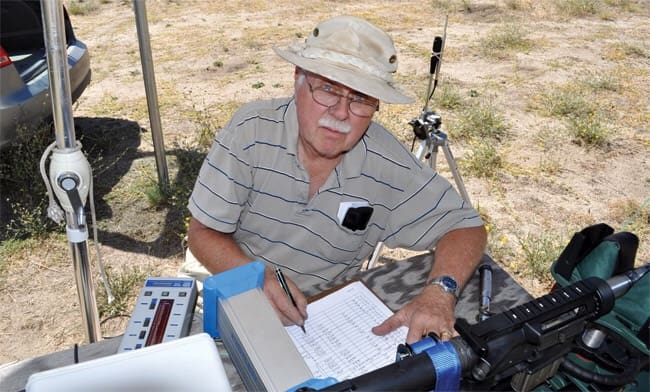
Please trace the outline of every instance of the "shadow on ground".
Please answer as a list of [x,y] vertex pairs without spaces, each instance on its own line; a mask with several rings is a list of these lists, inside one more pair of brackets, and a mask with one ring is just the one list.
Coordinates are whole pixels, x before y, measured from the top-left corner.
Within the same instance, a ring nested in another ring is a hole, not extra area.
[[[95,201],[99,231],[99,241],[104,245],[129,252],[146,254],[162,258],[182,254],[182,238],[185,232],[184,219],[189,214],[185,206],[204,155],[197,151],[166,148],[165,154],[170,175],[168,199],[175,199],[164,201],[152,201],[150,197],[156,197],[158,181],[157,169],[154,152],[142,152],[140,148],[145,130],[133,121],[109,118],[77,118],[75,122],[78,138],[82,141],[84,149],[93,168],[95,185]],[[147,191],[155,195],[149,196]]]
[[[169,173],[170,190],[166,198],[154,198],[153,202],[148,192],[156,195],[158,182],[156,161],[154,152],[142,152],[152,148],[141,148],[145,131],[134,121],[112,118],[77,117],[75,121],[76,139],[80,141],[93,171],[93,191],[99,242],[106,246],[133,253],[141,253],[162,258],[182,254],[182,236],[185,231],[184,220],[189,213],[185,205],[204,155],[196,150],[167,149],[166,154]],[[28,178],[14,178],[10,180],[21,186],[12,187],[10,182],[3,178],[1,222],[5,226],[16,217],[15,208],[10,208],[20,203],[25,204],[44,219],[47,199],[43,182],[38,172],[38,158],[48,144],[54,141],[54,137],[46,134],[43,138],[43,147],[36,146],[28,157],[22,149],[17,149],[14,157],[4,153],[0,165],[27,165],[23,171]],[[86,205],[87,223],[92,223],[89,207],[90,198]],[[26,197],[25,193],[33,193],[32,197]],[[6,234],[1,239],[6,239],[11,237]],[[24,183],[33,183],[28,188]]]

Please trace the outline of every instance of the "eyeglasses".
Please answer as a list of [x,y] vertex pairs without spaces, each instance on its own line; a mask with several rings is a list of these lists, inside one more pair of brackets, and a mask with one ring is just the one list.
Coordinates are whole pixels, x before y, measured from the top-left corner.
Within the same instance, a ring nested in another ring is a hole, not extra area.
[[356,93],[342,94],[336,91],[335,90],[333,84],[325,83],[315,87],[309,82],[308,75],[303,71],[308,85],[314,101],[323,106],[330,108],[335,106],[344,98],[348,98],[348,107],[351,113],[359,117],[371,117],[379,108],[378,103],[374,102],[363,96]]

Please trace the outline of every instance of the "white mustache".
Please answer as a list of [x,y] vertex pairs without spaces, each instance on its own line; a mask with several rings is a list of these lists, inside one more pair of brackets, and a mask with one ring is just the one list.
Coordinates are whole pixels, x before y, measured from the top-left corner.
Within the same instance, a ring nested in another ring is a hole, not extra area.
[[320,126],[326,127],[330,129],[334,130],[338,132],[348,134],[351,130],[351,126],[348,122],[338,120],[329,115],[327,115],[319,119],[318,124]]

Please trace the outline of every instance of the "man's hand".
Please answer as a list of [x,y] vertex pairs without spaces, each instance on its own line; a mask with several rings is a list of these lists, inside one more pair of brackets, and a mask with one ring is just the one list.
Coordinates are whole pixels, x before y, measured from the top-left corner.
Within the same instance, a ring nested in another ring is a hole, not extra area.
[[[216,231],[204,225],[196,219],[192,217],[188,231],[189,247],[194,255],[213,275],[253,261],[242,250],[233,238],[231,233],[224,233]],[[307,316],[306,309],[307,301],[303,294],[291,280],[287,278],[287,283],[294,298],[298,309],[295,308],[282,288],[273,269],[267,266],[265,270],[264,283],[264,290],[265,294],[284,325],[298,324],[302,326]]]
[[454,311],[456,300],[453,296],[445,292],[440,287],[428,285],[421,294],[408,303],[392,316],[379,325],[373,328],[372,332],[380,336],[386,335],[401,326],[405,326],[409,329],[407,334],[406,343],[413,343],[418,341],[431,332],[437,334],[444,342],[457,334],[454,329],[455,318]]
[[[394,315],[372,329],[373,333],[380,335],[384,335],[404,325],[409,328],[406,343],[413,343],[432,332],[436,334],[443,340],[448,340],[458,334],[454,331],[456,298],[443,290],[440,286],[428,284],[424,289],[421,294],[408,303]],[[434,262],[428,280],[438,276],[447,275],[454,277],[460,289],[464,286],[474,272],[483,254],[487,239],[487,234],[484,226],[479,226],[453,230],[444,235],[438,242],[434,255]]]
[[294,307],[290,299],[281,286],[277,278],[273,269],[267,267],[265,270],[264,282],[263,286],[265,295],[278,315],[283,325],[296,325],[303,326],[307,316],[307,302],[306,298],[299,288],[288,278],[285,279],[296,302],[297,307]]

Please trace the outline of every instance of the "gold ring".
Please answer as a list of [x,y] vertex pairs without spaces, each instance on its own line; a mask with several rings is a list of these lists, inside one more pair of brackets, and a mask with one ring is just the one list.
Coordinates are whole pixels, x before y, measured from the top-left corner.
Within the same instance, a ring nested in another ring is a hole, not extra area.
[[452,333],[450,331],[446,330],[442,330],[439,335],[441,339],[445,337],[446,336],[451,337]]

